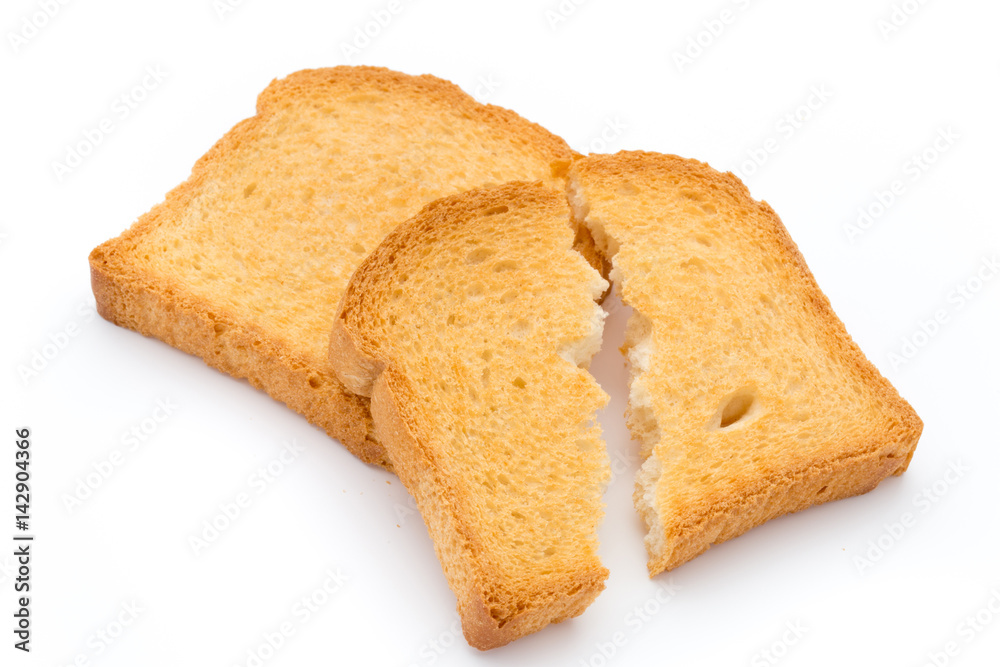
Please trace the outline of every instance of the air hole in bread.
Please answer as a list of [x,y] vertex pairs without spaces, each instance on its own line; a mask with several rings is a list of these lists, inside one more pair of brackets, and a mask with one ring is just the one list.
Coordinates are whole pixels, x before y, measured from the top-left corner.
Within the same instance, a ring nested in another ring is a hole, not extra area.
[[498,273],[511,270],[515,270],[518,266],[516,261],[512,260],[504,260],[496,263],[493,267],[493,271]]
[[723,409],[720,424],[720,428],[726,428],[741,420],[747,414],[753,403],[755,397],[751,394],[739,394],[728,401]]
[[220,335],[224,333],[227,329],[226,325],[221,323],[217,323],[214,327],[215,334]]
[[511,326],[510,331],[511,337],[520,340],[524,339],[530,331],[530,325],[527,319],[520,319]]
[[364,254],[364,247],[359,243],[354,243],[351,247],[351,251],[358,254]]
[[824,486],[818,490],[817,495],[817,496],[822,494],[826,491],[828,487],[826,486]]
[[686,269],[690,268],[701,272],[705,272],[708,267],[706,263],[699,258],[691,258],[681,263],[681,268]]
[[501,295],[501,303],[506,304],[511,302],[517,299],[518,295],[517,290],[510,290]]
[[311,388],[315,389],[319,388],[322,384],[322,380],[317,376],[313,376],[309,378],[308,383]]
[[713,215],[717,214],[717,210],[715,206],[709,203],[701,204],[701,208],[703,212],[709,215]]
[[525,380],[518,376],[519,377],[515,377],[512,383],[515,387],[523,389],[527,386]]
[[483,213],[483,217],[504,213],[509,211],[509,207],[505,205],[501,205],[486,209]]
[[711,247],[712,243],[711,238],[703,234],[699,234],[693,237],[696,242],[706,247]]
[[714,428],[721,429],[731,428],[753,416],[757,411],[758,407],[755,390],[748,388],[744,388],[726,397],[723,401],[719,410],[713,419],[712,424]]
[[253,194],[256,189],[257,185],[256,183],[251,183],[245,187],[243,193],[245,198],[249,197]]
[[496,252],[490,248],[476,248],[469,253],[466,258],[466,263],[472,265],[482,263]]

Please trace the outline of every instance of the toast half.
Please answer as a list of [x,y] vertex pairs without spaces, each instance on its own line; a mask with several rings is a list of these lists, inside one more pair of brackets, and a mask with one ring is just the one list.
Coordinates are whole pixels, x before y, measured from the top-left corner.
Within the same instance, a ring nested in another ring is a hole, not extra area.
[[594,414],[608,398],[585,368],[600,345],[605,312],[595,303],[608,284],[573,246],[574,235],[564,194],[539,184],[513,183],[496,188],[477,190],[436,201],[394,231],[360,266],[347,287],[330,339],[330,364],[349,389],[370,398],[376,434],[399,478],[416,499],[449,583],[457,597],[464,633],[470,645],[487,650],[580,613],[602,591],[607,574],[597,555],[597,526],[603,514],[602,493],[611,472]]
[[368,401],[346,390],[327,369],[326,353],[335,311],[351,273],[388,232],[431,200],[475,187],[520,179],[552,181],[550,164],[573,155],[563,140],[506,109],[477,103],[453,84],[431,76],[410,76],[377,67],[341,67],[297,72],[271,84],[259,95],[256,115],[238,124],[196,163],[189,178],[122,235],[97,247],[90,255],[92,285],[100,315],[111,322],[160,339],[238,378],[245,378],[326,431],[366,462],[385,464],[384,450],[372,437]]
[[740,180],[696,161],[652,153],[626,152],[578,159],[568,170],[568,190],[577,223],[587,226],[612,268],[610,274],[623,302],[635,310],[627,325],[625,348],[630,369],[629,428],[642,447],[643,462],[636,482],[635,504],[649,528],[646,542],[650,575],[676,567],[709,548],[777,516],[820,503],[867,492],[888,475],[900,475],[908,465],[922,429],[920,418],[861,352],[838,319],[777,215],[766,203],[754,201]]

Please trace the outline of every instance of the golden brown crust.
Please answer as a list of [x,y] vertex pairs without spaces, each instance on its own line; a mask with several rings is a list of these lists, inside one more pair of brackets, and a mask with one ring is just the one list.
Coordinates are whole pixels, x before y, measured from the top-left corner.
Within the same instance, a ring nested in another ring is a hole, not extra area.
[[[741,217],[741,224],[755,225],[757,235],[770,239],[772,257],[791,266],[796,277],[792,289],[808,304],[830,349],[826,353],[848,366],[874,394],[876,401],[888,406],[889,419],[874,426],[869,440],[851,443],[848,453],[817,460],[808,466],[748,480],[726,493],[704,497],[682,522],[670,527],[675,540],[670,550],[658,555],[650,552],[649,568],[651,576],[682,564],[716,544],[736,536],[772,518],[816,504],[868,492],[888,475],[902,475],[911,459],[923,426],[917,414],[859,349],[836,314],[779,217],[767,203],[754,200],[743,183],[731,173],[720,173],[701,161],[648,152],[623,152],[613,155],[592,156],[573,162],[568,178],[595,181],[609,188],[636,178],[645,182],[695,183],[713,198],[729,201],[734,208],[752,213]],[[644,489],[637,485],[636,500],[638,506]]]
[[[257,97],[257,115],[239,122],[195,163],[189,179],[169,192],[164,201],[149,211],[125,232],[95,249],[90,256],[92,283],[99,312],[106,320],[161,340],[205,360],[209,365],[239,378],[245,378],[325,430],[365,462],[384,466],[388,465],[381,447],[369,434],[371,423],[366,400],[347,391],[325,366],[317,366],[235,314],[208,299],[196,297],[181,284],[171,284],[162,276],[147,275],[137,266],[132,255],[138,241],[164,225],[171,225],[203,188],[217,166],[226,161],[242,144],[255,142],[269,115],[297,96],[320,95],[325,89],[351,87],[396,90],[408,95],[426,95],[459,112],[505,132],[524,149],[547,159],[557,155],[566,160],[573,154],[561,139],[506,109],[478,103],[454,84],[428,75],[413,77],[379,67],[340,67],[299,71],[272,83]],[[215,328],[226,327],[221,335]]]
[[550,597],[548,605],[530,607],[509,620],[495,618],[485,594],[490,584],[502,579],[498,573],[485,570],[478,555],[483,547],[475,542],[475,531],[464,524],[468,520],[458,508],[460,503],[449,486],[434,478],[434,453],[421,444],[421,436],[413,434],[414,422],[403,417],[399,407],[408,403],[396,396],[405,394],[405,381],[390,369],[378,374],[372,389],[372,413],[378,438],[392,454],[396,474],[413,495],[421,500],[421,514],[433,539],[435,550],[456,596],[464,636],[470,645],[480,650],[497,648],[546,626],[581,614],[603,589],[608,572],[603,566],[577,572],[550,587],[573,593]]
[[[441,477],[442,463],[433,445],[435,435],[425,426],[421,403],[406,377],[382,348],[385,331],[373,322],[368,301],[378,302],[378,295],[398,284],[396,274],[408,272],[408,264],[400,259],[410,247],[422,247],[433,234],[466,224],[472,212],[513,204],[533,205],[533,212],[555,210],[570,219],[561,196],[536,184],[510,183],[500,187],[470,191],[428,204],[417,216],[396,228],[358,268],[344,294],[331,338],[330,359],[333,370],[359,392],[369,392],[376,436],[383,443],[394,470],[417,501],[450,586],[455,593],[465,636],[470,645],[483,650],[498,647],[545,626],[581,614],[603,589],[608,573],[596,557],[580,556],[570,571],[552,573],[540,582],[511,582],[509,576],[492,567],[487,547],[476,538],[481,531],[462,491]],[[506,616],[491,594],[505,591],[518,600],[516,613]]]
[[[851,457],[846,457],[798,470],[791,470],[782,475],[761,479],[757,484],[739,489],[737,501],[729,497],[719,502],[708,502],[709,507],[690,520],[677,526],[677,533],[682,536],[667,557],[650,557],[647,565],[651,577],[679,566],[706,551],[713,545],[727,541],[773,518],[800,511],[814,505],[867,493],[877,487],[882,480],[891,475],[900,475],[905,471],[908,459],[876,452],[869,452]],[[906,450],[905,441],[900,448]]]
[[[502,128],[519,142],[525,150],[531,151],[551,162],[567,161],[577,154],[570,149],[563,140],[536,123],[528,121],[513,111],[499,106],[480,103],[451,82],[428,74],[413,76],[380,67],[360,66],[340,66],[332,68],[301,70],[273,82],[258,97],[257,109],[260,116],[290,96],[300,94],[304,91],[319,92],[328,87],[349,85],[370,88],[373,84],[386,91],[400,90],[410,94],[416,92],[436,100],[441,104],[488,125]],[[553,183],[557,182],[557,176],[553,175]]]
[[116,271],[108,270],[104,257],[105,244],[91,253],[91,280],[99,314],[112,323],[161,340],[185,352],[200,357],[209,365],[234,377],[245,378],[254,386],[281,401],[341,442],[366,463],[387,466],[382,447],[369,437],[371,419],[366,399],[348,392],[328,369],[315,369],[292,357],[272,340],[221,312],[210,304],[179,295],[179,291],[121,267]]

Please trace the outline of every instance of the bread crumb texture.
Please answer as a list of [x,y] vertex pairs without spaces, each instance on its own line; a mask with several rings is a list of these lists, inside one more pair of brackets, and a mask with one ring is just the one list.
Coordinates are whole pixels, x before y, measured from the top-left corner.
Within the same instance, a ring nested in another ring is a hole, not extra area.
[[431,76],[411,76],[375,67],[339,67],[297,72],[268,86],[258,97],[257,115],[238,124],[194,165],[190,178],[122,235],[96,248],[91,255],[92,282],[100,314],[110,321],[163,340],[267,391],[337,438],[364,460],[385,464],[383,448],[373,439],[367,401],[346,391],[327,369],[326,350],[334,313],[352,271],[395,225],[415,214],[429,201],[477,186],[521,179],[552,179],[550,163],[573,155],[562,140],[506,109],[479,104],[453,84]]
[[643,465],[638,476],[634,502],[650,529],[646,541],[651,575],[677,566],[709,548],[771,518],[816,504],[869,491],[886,477],[906,470],[923,426],[918,416],[859,350],[832,309],[777,215],[766,203],[754,201],[738,178],[693,160],[646,152],[624,152],[578,159],[569,169],[567,185],[577,223],[586,226],[612,267],[611,275],[623,301],[635,310],[627,326],[625,349],[630,367],[629,429],[642,444]]
[[597,557],[597,527],[603,515],[602,492],[611,472],[594,413],[608,398],[585,368],[599,344],[605,312],[595,303],[608,285],[573,246],[574,236],[565,195],[540,184],[513,183],[438,200],[391,234],[359,268],[346,292],[331,345],[333,367],[358,379],[367,371],[376,431],[398,476],[416,498],[454,593],[469,643],[481,649],[493,647],[580,613],[603,588],[607,572]]

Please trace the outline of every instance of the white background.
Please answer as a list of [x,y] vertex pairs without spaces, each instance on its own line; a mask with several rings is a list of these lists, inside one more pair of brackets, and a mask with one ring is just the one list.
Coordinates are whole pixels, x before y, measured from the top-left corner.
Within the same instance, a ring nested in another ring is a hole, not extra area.
[[[42,2],[7,0],[0,15],[2,73],[0,207],[3,369],[0,540],[7,546],[13,531],[13,430],[26,425],[33,430],[33,652],[13,650],[12,546],[0,547],[0,665],[253,665],[251,655],[287,620],[295,632],[263,665],[771,665],[923,665],[954,641],[955,656],[936,655],[937,664],[996,665],[1000,645],[1000,583],[1000,522],[997,512],[1000,277],[976,284],[1000,249],[996,203],[1000,56],[996,34],[1000,5],[989,1],[908,2],[898,29],[884,35],[892,1],[646,3],[594,0],[580,5],[538,2],[408,1],[350,61],[342,48],[389,2],[246,1],[223,14],[212,0],[158,3],[99,0],[61,4],[52,19],[35,18]],[[409,513],[408,494],[392,476],[360,462],[283,405],[179,352],[93,317],[87,260],[89,249],[123,230],[186,177],[194,161],[233,124],[254,112],[255,97],[272,79],[302,68],[349,63],[381,64],[410,73],[433,73],[546,126],[582,152],[642,148],[700,158],[720,169],[739,170],[754,193],[779,212],[852,336],[923,417],[926,429],[908,472],[865,495],[775,520],[651,581],[646,577],[642,524],[630,504],[637,451],[623,427],[625,376],[617,349],[626,312],[616,309],[594,371],[613,398],[602,419],[618,474],[608,490],[600,554],[611,572],[606,590],[582,616],[483,655],[456,634],[454,603],[419,515]],[[242,491],[253,503],[198,556],[188,540]],[[105,118],[112,118],[112,132],[61,181],[52,167]],[[64,499],[117,449],[124,462],[72,511]],[[249,479],[294,439],[303,450],[259,495]],[[845,230],[895,179],[902,182],[894,201],[852,242]],[[348,579],[305,619],[294,607],[338,571]],[[122,119],[115,101],[142,83],[148,66],[164,75]],[[149,432],[132,452],[121,436],[136,426]],[[150,422],[159,399],[177,405],[162,423]],[[120,633],[116,621],[132,603],[142,610]],[[914,177],[912,158],[927,151],[934,162]],[[704,45],[688,63],[677,63],[691,39]],[[785,119],[823,88],[796,125]],[[43,350],[48,357],[37,375],[21,377]],[[964,619],[981,611],[979,631]],[[900,364],[905,344],[919,348]],[[954,290],[981,288],[968,300]],[[892,529],[909,512],[911,526]]]

